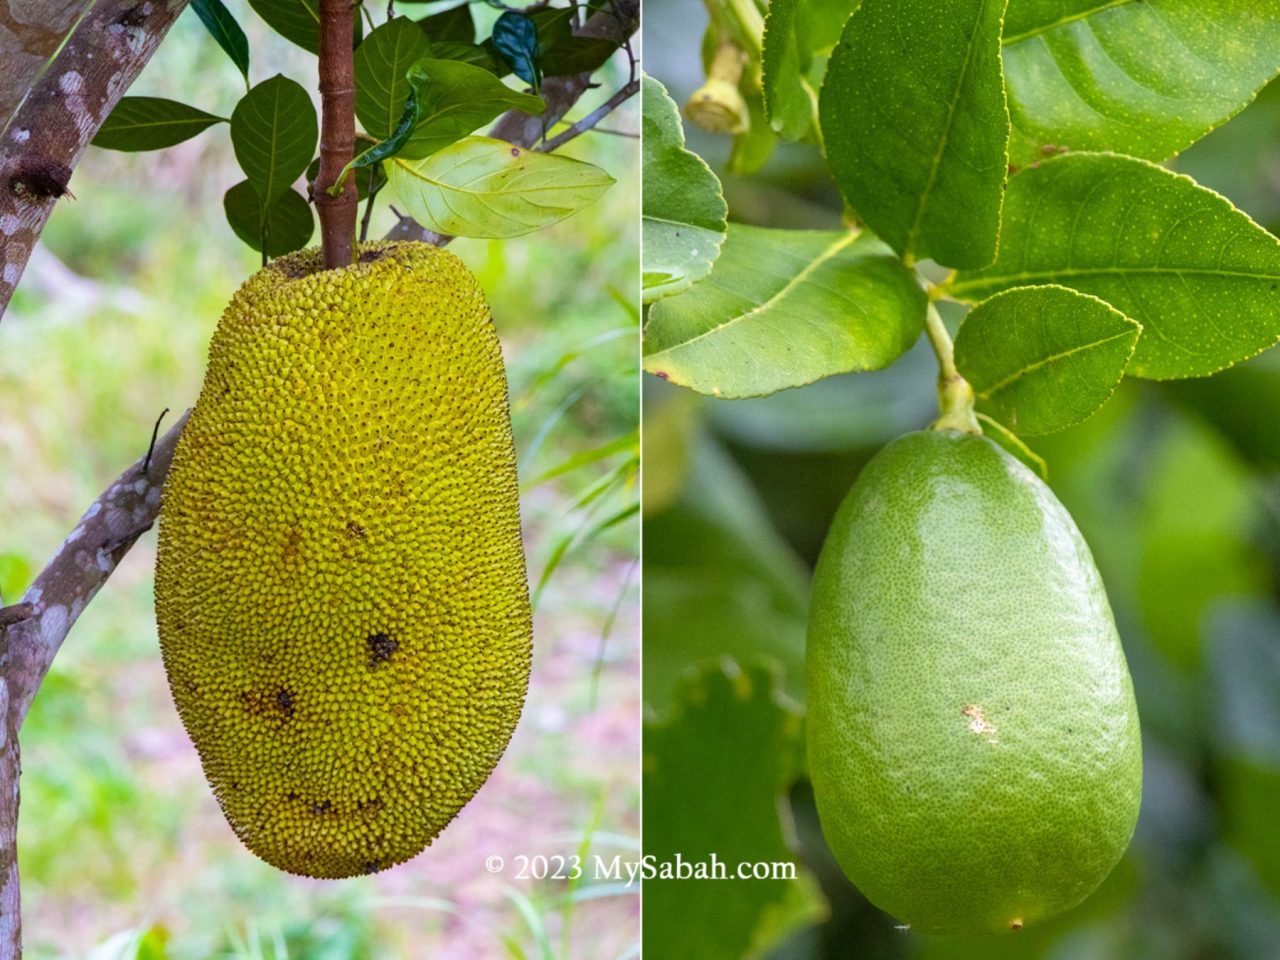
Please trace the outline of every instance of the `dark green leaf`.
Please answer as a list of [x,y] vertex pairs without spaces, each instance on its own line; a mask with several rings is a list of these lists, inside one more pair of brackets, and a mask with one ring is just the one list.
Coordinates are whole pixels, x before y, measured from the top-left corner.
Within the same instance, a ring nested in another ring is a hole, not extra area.
[[[387,182],[384,166],[380,164],[352,168],[360,199],[367,198],[372,193],[382,188]],[[313,184],[318,174],[319,159],[315,157],[309,165],[305,174],[305,178],[309,185]]]
[[726,172],[740,176],[749,176],[760,170],[771,156],[778,142],[777,136],[768,124],[762,95],[755,91],[748,91],[745,97],[749,118],[748,129],[734,136],[730,155],[725,165]]
[[431,54],[434,59],[450,60],[467,63],[480,67],[496,75],[507,75],[510,71],[505,63],[499,63],[491,46],[457,41],[436,41],[432,43]]
[[678,109],[660,82],[647,76],[642,78],[642,138],[644,179],[642,231],[643,235],[643,299],[647,303],[681,291],[708,274],[725,238],[727,209],[717,177],[700,157],[684,148],[685,140]]
[[426,36],[414,21],[402,17],[390,20],[373,30],[355,51],[354,62],[356,85],[356,114],[366,132],[381,139],[391,136],[402,116],[410,86],[405,74],[415,62],[431,55],[431,46]]
[[817,89],[813,75],[817,56],[829,52],[849,16],[858,5],[859,0],[771,0],[765,24],[762,61],[764,98],[768,117],[773,128],[783,139],[796,140],[806,137],[815,124],[817,112]]
[[1020,167],[1065,149],[1121,152],[1157,161],[1169,158],[1241,110],[1276,72],[1280,61],[1280,3],[1275,0],[1162,0],[1158,2],[1103,2],[1099,0],[1010,0],[1005,20],[1003,62],[1013,129],[1009,161]]
[[541,61],[543,76],[559,76],[593,72],[607,62],[620,46],[616,43],[607,39],[572,35],[558,41],[546,50]]
[[494,24],[492,39],[495,49],[518,77],[528,83],[537,91],[541,84],[541,74],[539,62],[540,52],[537,27],[530,18],[522,14],[509,11],[502,14]]
[[1016,433],[1029,436],[1057,431],[1085,420],[1103,405],[1119,384],[1142,330],[1139,325],[1100,299],[1059,286],[1017,287],[982,302],[967,315],[955,341],[955,360],[958,370],[971,383],[983,408]]
[[[318,0],[249,0],[250,5],[272,29],[293,43],[314,54],[319,51],[319,23]],[[360,19],[357,15],[355,22],[359,25]]]
[[243,31],[234,17],[220,0],[192,0],[191,6],[209,32],[239,70],[246,81],[248,80],[250,59],[248,41]]
[[420,105],[420,120],[402,153],[406,158],[421,159],[455,142],[510,109],[517,109],[533,115],[541,114],[546,106],[540,98],[512,89],[491,73],[477,66],[450,60],[422,59],[408,70],[407,81],[415,92]]
[[886,368],[914,343],[922,330],[927,299],[912,273],[873,235],[839,231],[795,231],[764,229],[731,223],[720,255],[708,277],[682,293],[653,304],[646,332],[644,368],[649,372],[702,393],[725,398],[761,396],[839,373]]
[[1103,299],[1144,327],[1128,373],[1157,380],[1208,375],[1256,354],[1280,340],[1280,243],[1220,196],[1185,178],[1142,160],[1106,154],[1068,154],[1027,169],[1011,179],[1006,197],[999,259],[986,269],[959,273],[950,291],[961,299],[975,301],[1014,286],[1060,284]]
[[1001,76],[1000,35],[1003,0],[864,0],[850,18],[828,66],[820,100],[820,118],[828,164],[840,190],[867,224],[909,261],[930,258],[951,267],[982,267],[996,256],[1009,126]]
[[405,102],[403,114],[396,128],[388,138],[377,143],[355,157],[347,166],[338,179],[339,184],[343,183],[345,177],[352,170],[360,170],[376,167],[380,169],[381,162],[399,153],[409,141],[410,136],[421,118],[421,107],[415,93],[411,90]]
[[142,151],[166,148],[189,139],[216,123],[226,122],[225,119],[173,100],[150,97],[122,97],[92,140],[93,146],[122,151]]
[[[644,735],[644,854],[658,864],[672,865],[678,857],[691,864],[708,862],[714,856],[727,864],[792,861],[779,813],[787,787],[800,772],[803,751],[802,722],[798,709],[777,692],[775,676],[760,666],[726,659],[701,671],[681,688],[676,715],[665,724],[646,723]],[[762,927],[798,888],[797,880],[670,878],[659,875],[644,882],[645,911],[644,934],[645,951],[658,958],[695,957],[699,960],[735,960],[751,954]]]
[[238,237],[255,251],[264,251],[270,257],[280,256],[305,247],[313,234],[314,222],[311,207],[301,195],[289,188],[268,207],[264,208],[260,196],[248,180],[235,184],[224,196],[224,210],[227,220]]
[[476,38],[476,30],[470,4],[465,3],[420,20],[419,25],[433,45],[440,41],[449,41],[473,44]]
[[305,170],[314,154],[318,135],[316,113],[306,90],[294,81],[278,75],[257,85],[237,103],[231,119],[231,139],[236,158],[266,206],[270,206]]

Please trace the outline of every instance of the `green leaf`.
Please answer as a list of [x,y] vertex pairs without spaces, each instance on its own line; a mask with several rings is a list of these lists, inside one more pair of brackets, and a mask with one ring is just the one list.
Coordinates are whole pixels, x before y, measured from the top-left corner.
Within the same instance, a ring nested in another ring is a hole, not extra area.
[[279,74],[256,86],[238,102],[231,119],[231,139],[236,158],[265,205],[269,207],[306,169],[315,151],[318,135],[316,114],[309,95],[299,84]]
[[431,42],[442,41],[458,42],[473,44],[476,38],[476,29],[470,3],[464,3],[418,21],[420,29],[424,31]]
[[314,221],[311,206],[298,192],[289,188],[268,207],[264,209],[260,196],[249,181],[245,180],[232,187],[224,196],[224,211],[229,224],[238,237],[255,251],[264,251],[268,257],[278,257],[305,247],[313,235]]
[[426,35],[414,21],[401,17],[390,20],[373,30],[354,52],[354,64],[356,87],[356,114],[366,132],[380,139],[390,137],[401,119],[410,87],[406,74],[412,65],[431,54],[431,45]]
[[1059,286],[1012,288],[981,303],[967,315],[955,341],[955,360],[958,370],[970,382],[983,408],[1018,434],[1028,436],[1053,432],[1086,420],[1104,404],[1119,383],[1140,335],[1141,326],[1099,299]]
[[761,396],[839,373],[886,368],[914,343],[923,327],[927,298],[913,275],[875,237],[840,231],[787,231],[730,224],[725,245],[708,278],[683,293],[653,305],[646,331],[644,368],[650,373],[705,394],[726,398]]
[[819,54],[827,53],[838,38],[845,22],[858,5],[859,0],[772,0],[766,16],[762,59],[764,100],[769,120],[774,130],[784,139],[799,140],[808,135],[816,122],[818,105],[814,72],[815,60]]
[[864,0],[849,20],[830,60],[820,98],[820,117],[828,165],[844,196],[871,228],[910,262],[928,257],[950,267],[981,267],[993,261],[997,247],[1009,125],[1001,77],[1000,36],[1003,0],[954,0],[943,5],[930,0]]
[[699,156],[686,149],[679,111],[661,83],[646,75],[642,79],[642,139],[644,180],[642,232],[643,236],[643,298],[646,303],[680,292],[709,273],[725,237],[727,209],[717,177]]
[[[314,54],[319,54],[319,20],[318,0],[248,0],[249,4],[272,29],[291,42]],[[357,26],[361,19],[357,16],[355,20]]]
[[1158,161],[1167,159],[1240,111],[1280,67],[1280,3],[1275,0],[1070,0],[1009,0],[1004,31],[1003,59],[1013,131],[1009,161],[1019,167],[1065,149],[1120,152]]
[[220,0],[192,0],[191,6],[210,34],[235,65],[248,83],[250,56],[247,38],[235,18]]
[[455,236],[505,238],[529,233],[563,219],[598,199],[615,180],[600,168],[564,156],[529,151],[506,142],[482,137],[467,137],[421,160],[393,159],[388,166],[388,181],[409,215],[431,230]]
[[540,88],[542,75],[539,64],[540,50],[537,27],[529,17],[519,13],[508,11],[502,14],[495,23],[492,32],[492,41],[495,48],[519,78],[530,84],[536,92]]
[[[415,93],[411,90],[405,102],[403,114],[396,128],[389,137],[375,144],[353,158],[341,172],[331,192],[342,186],[350,171],[359,171],[367,169],[382,170],[382,162],[401,153],[421,117],[421,108]],[[361,197],[369,196],[366,190],[362,190],[357,180],[357,189]]]
[[725,166],[727,172],[740,176],[750,176],[758,172],[770,158],[778,142],[777,135],[768,123],[762,93],[748,89],[744,94],[749,120],[747,129],[733,137],[732,148]]
[[406,158],[421,159],[455,142],[510,109],[517,109],[533,115],[541,114],[546,107],[542,99],[510,88],[491,73],[477,66],[450,60],[425,59],[415,63],[408,73],[408,80],[421,105],[421,118],[402,154]]
[[975,301],[1014,286],[1058,284],[1098,296],[1144,327],[1128,372],[1141,378],[1164,379],[1208,375],[1258,353],[1280,339],[1280,243],[1221,197],[1188,179],[1141,160],[1105,154],[1068,154],[1027,169],[1011,179],[1006,196],[1001,251],[997,261],[985,269],[958,274],[948,291],[962,300]]
[[1260,504],[1256,483],[1245,465],[1216,434],[1194,421],[1178,417],[1163,435],[1146,441],[1145,459],[1151,466],[1146,487],[1136,493],[1140,504],[1137,591],[1141,619],[1153,644],[1172,665],[1191,672],[1199,668],[1205,646],[1206,614],[1224,597],[1266,596],[1269,582],[1266,559],[1249,538],[1258,521]]
[[685,423],[692,394],[683,392],[659,405],[646,395],[643,435],[644,491],[644,702],[648,709],[662,713],[669,711],[682,678],[727,656],[769,663],[780,672],[788,695],[803,698],[808,579],[804,564],[772,524],[765,506],[746,474],[711,436]]
[[166,148],[191,138],[216,123],[227,122],[223,118],[173,100],[151,97],[126,97],[120,99],[92,140],[92,145],[102,148],[131,152]]
[[[644,853],[658,867],[674,868],[677,856],[688,865],[707,864],[714,854],[732,874],[739,863],[784,863],[793,861],[780,816],[787,787],[799,774],[803,749],[802,722],[798,709],[778,694],[775,679],[767,669],[726,659],[700,672],[681,688],[676,715],[665,724],[644,724]],[[695,957],[701,960],[734,960],[751,954],[757,931],[801,881],[780,879],[667,878],[660,874],[644,881],[645,914],[643,936],[646,952],[656,957]]]
[[510,71],[505,64],[499,64],[491,47],[480,44],[457,41],[432,41],[431,56],[436,59],[457,61],[470,64],[482,68],[495,75],[507,75]]
[[541,59],[543,76],[560,76],[593,72],[606,63],[619,48],[618,43],[604,38],[570,35],[557,41],[546,50]]

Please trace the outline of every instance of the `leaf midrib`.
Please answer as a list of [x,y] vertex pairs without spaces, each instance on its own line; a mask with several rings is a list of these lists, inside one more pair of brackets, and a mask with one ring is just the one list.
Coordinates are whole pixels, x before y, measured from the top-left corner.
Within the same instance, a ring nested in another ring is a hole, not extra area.
[[1076,21],[1083,20],[1109,9],[1134,3],[1137,0],[1106,0],[1106,2],[1099,3],[1096,7],[1063,17],[1050,23],[1040,25],[1016,35],[1002,38],[1002,45],[1006,46],[1041,35],[1059,27]]
[[942,156],[946,151],[954,124],[958,105],[973,63],[976,39],[982,28],[989,0],[984,0],[966,47],[965,59],[948,112],[941,139],[934,154],[928,179],[919,199],[915,216],[904,245],[904,257],[909,264],[913,261],[925,212],[929,207],[931,195],[936,184],[941,165]]
[[1132,324],[1129,328],[1107,337],[1044,357],[1022,368],[985,390],[977,391],[977,395],[984,399],[991,399],[1014,383],[1026,376],[1055,362],[1085,351],[1092,350],[1117,340],[1132,336],[1140,332],[1137,324]]
[[851,232],[831,245],[793,277],[780,289],[766,300],[748,311],[714,326],[692,338],[672,345],[649,356],[657,357],[688,346],[706,337],[717,333],[740,322],[763,312],[782,300],[795,288],[821,267],[855,242],[859,235]]
[[1101,267],[1027,272],[1013,274],[991,275],[951,284],[947,292],[959,297],[993,287],[1005,288],[1054,282],[1056,278],[1076,278],[1096,276],[1158,275],[1165,276],[1191,275],[1256,280],[1280,280],[1280,273],[1262,273],[1199,267]]

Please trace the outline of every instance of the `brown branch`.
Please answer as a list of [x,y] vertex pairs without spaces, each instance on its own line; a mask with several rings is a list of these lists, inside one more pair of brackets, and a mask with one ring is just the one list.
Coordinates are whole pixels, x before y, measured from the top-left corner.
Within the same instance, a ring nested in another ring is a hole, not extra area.
[[336,184],[342,171],[354,156],[355,130],[355,87],[352,44],[354,7],[351,0],[320,0],[319,11],[321,24],[319,59],[319,71],[322,112],[319,171],[316,178],[315,201],[320,221],[324,264],[327,269],[349,266],[354,259],[358,198],[355,176],[347,176],[339,195],[331,196],[327,191]]
[[539,145],[537,149],[542,152],[551,152],[580,135],[592,129],[615,109],[640,90],[639,80],[632,80],[618,91],[607,101],[590,114],[569,126],[565,131]]
[[64,193],[70,174],[97,130],[149,59],[187,0],[97,0],[87,15],[82,19],[8,124],[0,148],[0,245],[4,270],[0,274],[0,315],[7,306],[56,200]]
[[3,726],[0,736],[0,960],[17,960],[22,956],[20,902],[16,839],[20,771],[18,734],[36,692],[69,630],[139,536],[153,524],[158,512],[162,487],[171,465],[176,442],[187,420],[186,414],[154,446],[151,451],[133,464],[93,503],[18,604],[5,610],[27,607],[27,616],[0,628],[0,647],[4,652],[0,683],[0,704]]
[[[591,72],[550,78],[544,81],[540,93],[547,107],[542,114],[534,116],[519,110],[508,111],[499,118],[489,132],[490,137],[531,149],[543,139],[545,131],[565,116],[591,85]],[[606,39],[620,44],[625,43],[638,28],[640,0],[616,0],[612,10],[594,13],[575,33],[581,36]],[[427,229],[411,218],[397,213],[398,221],[385,236],[389,240],[414,240],[443,246],[454,238]]]

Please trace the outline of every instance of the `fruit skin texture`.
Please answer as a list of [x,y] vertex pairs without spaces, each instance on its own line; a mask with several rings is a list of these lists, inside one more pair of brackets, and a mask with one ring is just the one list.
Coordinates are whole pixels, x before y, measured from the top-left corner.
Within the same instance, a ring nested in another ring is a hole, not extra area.
[[983,436],[927,430],[894,440],[866,466],[835,517],[815,574],[807,654],[809,764],[824,834],[846,874],[874,904],[921,933],[947,934],[1014,930],[1077,905],[1102,882],[1125,850],[1137,820],[1141,789],[1140,732],[1132,685],[1106,595],[1090,553],[1068,513],[1036,475]]
[[252,852],[285,871],[316,877],[343,877],[381,870],[416,855],[446,826],[492,772],[519,718],[530,672],[531,629],[505,371],[489,312],[476,280],[455,256],[422,243],[362,246],[359,264],[325,272],[314,249],[277,260],[241,286],[215,330],[203,389],[177,448],[162,504],[155,603],[163,657],[175,702],[227,820]]

